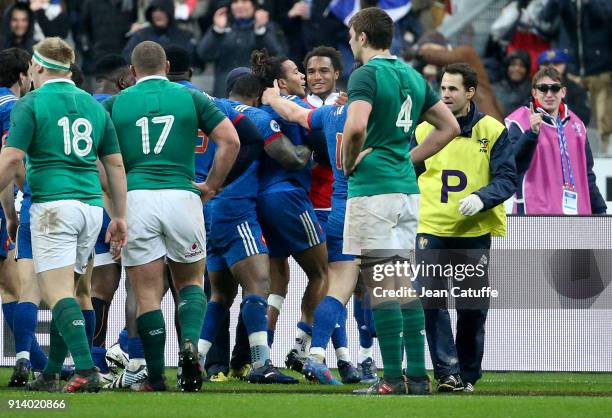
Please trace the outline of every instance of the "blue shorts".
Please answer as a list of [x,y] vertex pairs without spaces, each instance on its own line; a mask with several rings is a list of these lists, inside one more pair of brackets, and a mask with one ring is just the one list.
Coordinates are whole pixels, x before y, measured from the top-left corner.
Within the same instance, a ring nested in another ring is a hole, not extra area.
[[32,259],[32,246],[30,224],[29,222],[27,223],[20,223],[17,233],[17,239],[15,257],[16,260],[23,259]]
[[343,254],[343,236],[345,216],[345,206],[339,208],[334,208],[330,213],[327,223],[327,227],[326,231],[327,235],[327,240],[328,262],[352,261],[356,258],[352,255]]
[[98,255],[103,254],[110,253],[110,243],[105,243],[105,238],[108,226],[110,222],[110,218],[105,209],[103,212],[103,217],[102,226],[95,245],[95,254]]
[[328,218],[331,212],[330,210],[326,210],[314,209],[315,213],[317,217],[318,221],[322,228],[326,233],[327,235],[327,228]]
[[269,248],[271,257],[285,257],[299,253],[325,242],[325,233],[319,222],[306,192],[299,187],[292,190],[266,193],[260,195],[257,202],[259,219]]
[[240,208],[238,204],[233,208],[225,207],[217,212],[208,205],[205,209],[205,218],[211,220],[207,223],[207,256],[206,263],[208,271],[220,271],[228,269],[238,262],[256,254],[267,254],[268,250],[254,209]]

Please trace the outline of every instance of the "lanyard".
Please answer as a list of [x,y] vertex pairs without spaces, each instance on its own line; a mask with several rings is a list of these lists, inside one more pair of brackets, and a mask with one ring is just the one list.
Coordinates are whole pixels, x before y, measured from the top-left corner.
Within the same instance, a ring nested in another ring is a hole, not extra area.
[[562,120],[560,116],[561,115],[557,115],[557,130],[561,161],[562,169],[563,181],[564,187],[570,186],[571,190],[575,190],[575,184],[568,150],[567,141],[564,133]]

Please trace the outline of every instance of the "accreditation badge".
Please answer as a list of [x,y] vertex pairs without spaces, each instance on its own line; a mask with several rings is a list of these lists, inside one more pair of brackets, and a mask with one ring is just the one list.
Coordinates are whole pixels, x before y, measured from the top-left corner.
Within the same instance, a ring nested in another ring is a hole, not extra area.
[[578,215],[578,195],[575,191],[564,188],[562,195],[562,207],[564,215]]

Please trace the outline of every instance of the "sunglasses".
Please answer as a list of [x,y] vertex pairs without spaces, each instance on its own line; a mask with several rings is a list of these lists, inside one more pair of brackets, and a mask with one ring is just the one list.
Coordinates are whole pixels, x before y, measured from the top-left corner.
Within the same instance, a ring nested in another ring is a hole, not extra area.
[[553,93],[557,93],[561,90],[562,86],[561,84],[538,84],[535,86],[537,90],[545,94],[549,91],[552,91]]

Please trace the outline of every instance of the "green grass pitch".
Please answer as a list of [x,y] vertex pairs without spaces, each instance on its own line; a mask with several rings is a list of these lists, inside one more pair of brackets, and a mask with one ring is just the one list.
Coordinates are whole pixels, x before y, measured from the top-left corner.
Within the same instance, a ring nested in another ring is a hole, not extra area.
[[[212,418],[235,417],[274,418],[279,417],[367,417],[371,418],[394,417],[556,417],[612,417],[612,374],[596,373],[551,373],[491,372],[485,373],[474,394],[433,395],[424,397],[405,396],[369,397],[351,395],[351,390],[361,385],[348,385],[337,387],[325,386],[303,382],[290,386],[254,385],[239,381],[220,383],[204,383],[201,393],[134,393],[127,391],[106,391],[95,394],[62,394],[30,393],[20,390],[11,390],[5,386],[12,370],[8,368],[0,368],[0,416],[39,416],[76,416],[84,418],[109,417],[165,417],[174,418],[193,417]],[[8,400],[49,399],[66,400],[66,410],[41,410],[9,409]],[[170,386],[175,384],[174,369],[167,369]]]

